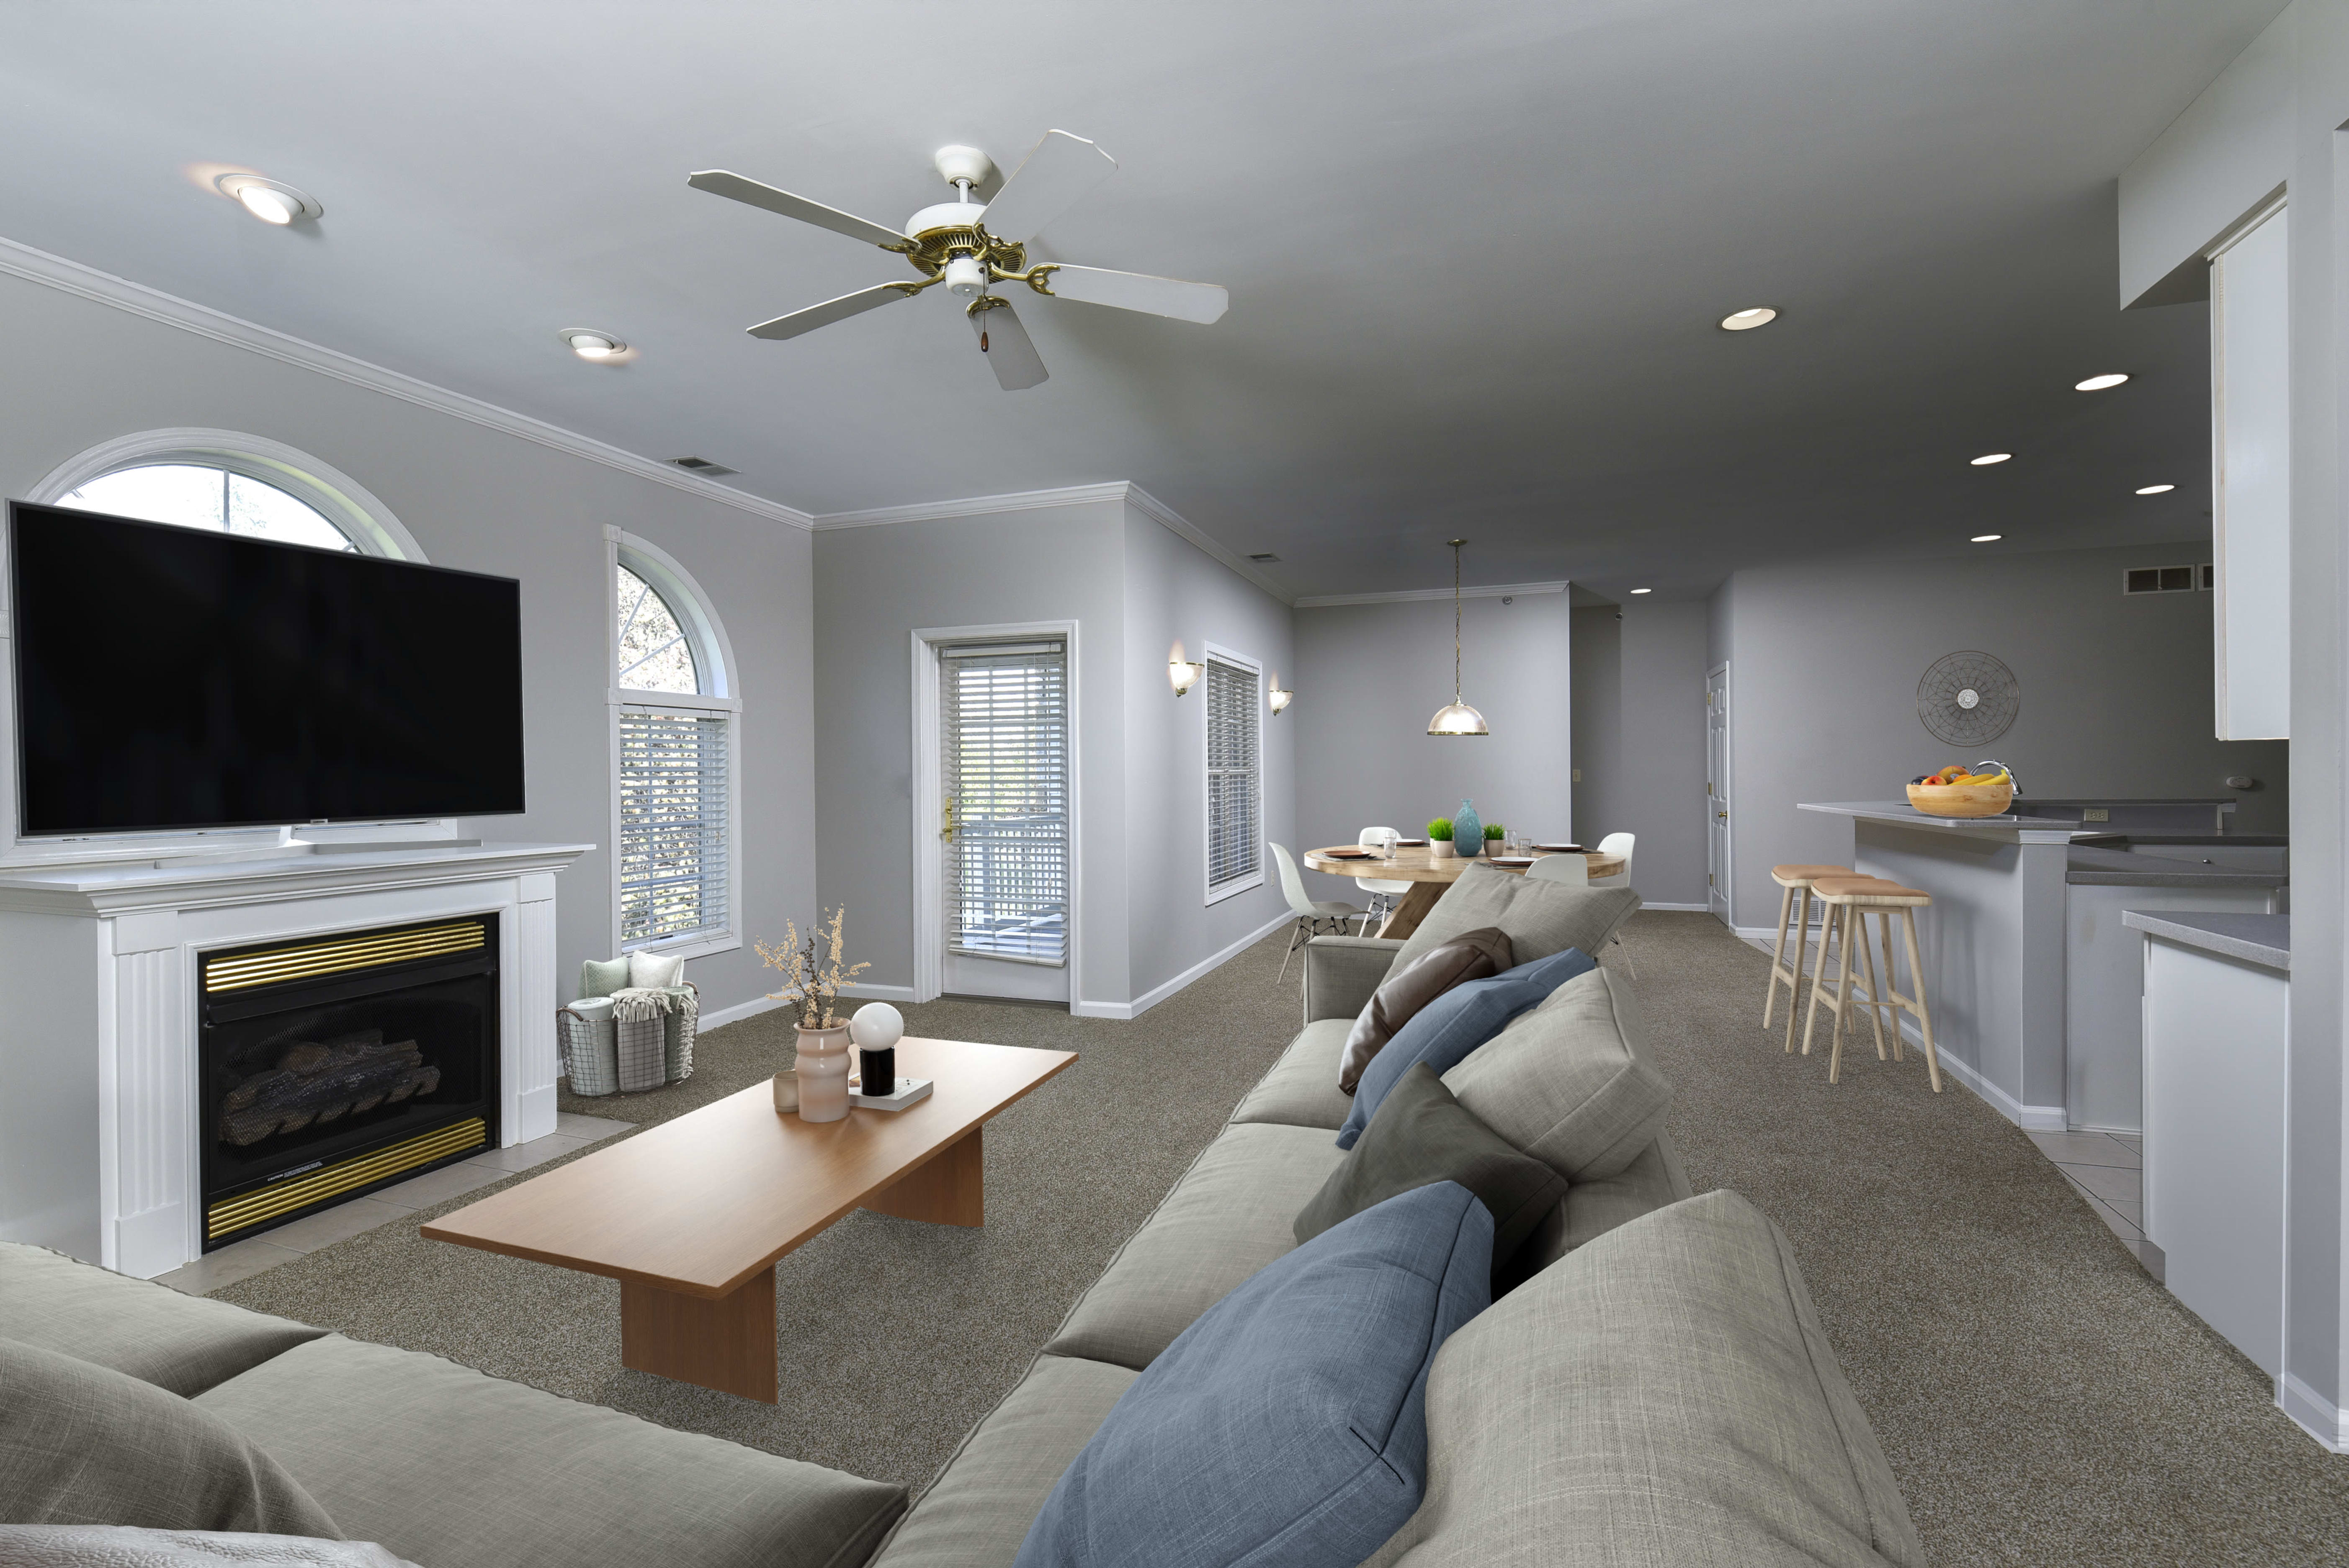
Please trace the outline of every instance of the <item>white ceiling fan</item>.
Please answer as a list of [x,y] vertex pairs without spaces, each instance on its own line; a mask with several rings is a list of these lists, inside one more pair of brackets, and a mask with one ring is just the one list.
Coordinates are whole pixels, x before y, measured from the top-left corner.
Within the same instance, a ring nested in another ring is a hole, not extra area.
[[1000,386],[1007,391],[1030,387],[1048,378],[1040,358],[1007,298],[993,290],[998,284],[1025,284],[1037,294],[1206,324],[1217,320],[1227,307],[1227,294],[1219,286],[1125,272],[1049,263],[1028,263],[1026,242],[1117,170],[1116,162],[1092,142],[1055,129],[1048,132],[989,203],[974,202],[971,192],[995,167],[981,150],[957,145],[938,149],[933,162],[957,193],[956,201],[926,207],[910,217],[901,232],[725,170],[695,171],[688,181],[695,188],[818,226],[907,257],[923,279],[878,284],[749,327],[750,336],[777,340],[790,338],[893,302],[911,297],[940,283],[960,300]]

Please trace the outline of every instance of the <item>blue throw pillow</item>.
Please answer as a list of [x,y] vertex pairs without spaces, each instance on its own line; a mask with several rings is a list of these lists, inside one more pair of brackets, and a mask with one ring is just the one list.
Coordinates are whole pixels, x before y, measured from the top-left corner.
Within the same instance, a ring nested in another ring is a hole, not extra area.
[[1569,948],[1486,978],[1455,986],[1416,1013],[1367,1064],[1358,1083],[1350,1111],[1336,1139],[1338,1147],[1350,1150],[1388,1092],[1411,1067],[1423,1060],[1440,1077],[1500,1032],[1514,1017],[1544,1001],[1557,987],[1595,967],[1594,962],[1579,950]]
[[1127,1389],[1053,1490],[1024,1541],[1014,1568],[1351,1568],[1374,1552],[1418,1510],[1426,1480],[1425,1385],[1431,1362],[1448,1336],[1488,1305],[1492,1215],[1464,1186],[1447,1181],[1402,1193],[1334,1226],[1251,1276],[1183,1332]]

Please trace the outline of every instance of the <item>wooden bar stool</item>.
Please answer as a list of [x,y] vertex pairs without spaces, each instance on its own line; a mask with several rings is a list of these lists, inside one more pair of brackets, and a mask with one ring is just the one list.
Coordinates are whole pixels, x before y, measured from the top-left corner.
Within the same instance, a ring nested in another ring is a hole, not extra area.
[[[1762,1025],[1765,1030],[1770,1026],[1777,985],[1783,981],[1789,989],[1789,1017],[1786,1028],[1786,1050],[1792,1051],[1795,1016],[1800,1005],[1800,981],[1809,923],[1813,881],[1822,877],[1849,878],[1857,874],[1850,867],[1783,863],[1771,869],[1772,880],[1782,888],[1781,911]],[[1801,894],[1799,916],[1794,920],[1796,955],[1791,967],[1785,961],[1789,924],[1798,888]]]
[[[1930,1081],[1935,1094],[1942,1089],[1925,988],[1913,910],[1931,904],[1930,894],[1878,878],[1857,876],[1815,879],[1812,892],[1828,909],[1827,930],[1823,933],[1819,965],[1813,980],[1811,1006],[1805,1022],[1803,1051],[1808,1055],[1813,1024],[1822,1001],[1836,1015],[1831,1040],[1830,1083],[1838,1081],[1842,1037],[1849,1023],[1850,1006],[1865,1006],[1876,1028],[1879,1060],[1886,1055],[1881,1016],[1889,1010],[1892,1025],[1892,1059],[1905,1059],[1899,1014],[1904,1009],[1917,1016],[1928,1059]],[[1903,995],[1897,988],[1890,930],[1896,913],[1900,917],[1914,995]],[[1827,941],[1840,931],[1839,970],[1836,992],[1828,995],[1824,973]],[[1871,913],[1882,916],[1879,929],[1885,968],[1879,984],[1866,918]],[[1866,972],[1864,997],[1853,997],[1855,931],[1858,946],[1857,962]]]

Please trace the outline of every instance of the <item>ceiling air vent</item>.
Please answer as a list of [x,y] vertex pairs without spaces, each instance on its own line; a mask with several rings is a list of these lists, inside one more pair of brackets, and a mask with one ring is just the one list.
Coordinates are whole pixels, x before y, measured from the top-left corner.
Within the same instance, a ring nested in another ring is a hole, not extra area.
[[705,476],[732,475],[738,471],[697,456],[685,456],[664,459],[670,465],[690,472]]
[[2124,574],[2124,594],[2130,595],[2149,593],[2207,591],[2214,586],[2214,567],[2211,562],[2199,565],[2180,565],[2148,568],[2126,569]]
[[1273,552],[1256,552],[1249,555],[1247,559],[1258,563],[1271,563],[1278,562],[1282,559]]

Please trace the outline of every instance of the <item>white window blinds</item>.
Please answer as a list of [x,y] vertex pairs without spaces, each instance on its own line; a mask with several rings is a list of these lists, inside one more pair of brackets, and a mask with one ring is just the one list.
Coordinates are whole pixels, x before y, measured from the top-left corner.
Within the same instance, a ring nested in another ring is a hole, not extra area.
[[1057,966],[1066,963],[1069,895],[1069,727],[1065,645],[1060,638],[1021,643],[955,645],[940,649],[943,792],[952,824],[945,852],[944,899],[948,948],[960,954]]
[[730,720],[726,716],[667,713],[624,707],[619,715],[619,869],[621,934],[624,945],[634,945],[726,925],[728,918],[728,749],[730,743]]
[[1255,671],[1209,657],[1205,678],[1206,706],[1207,878],[1209,890],[1260,876],[1257,697],[1258,676]]

